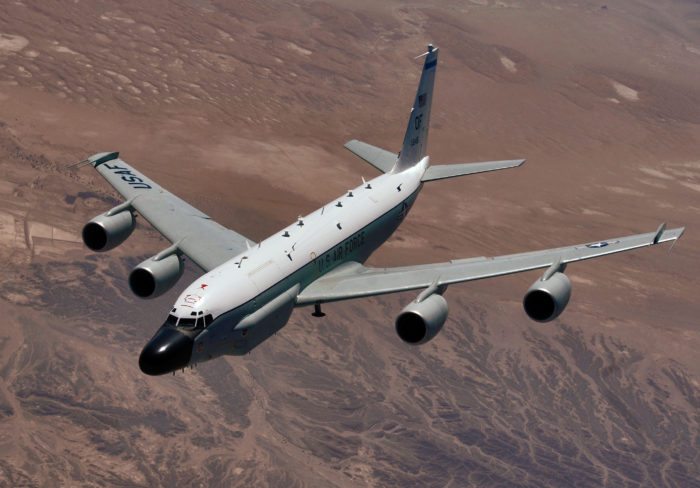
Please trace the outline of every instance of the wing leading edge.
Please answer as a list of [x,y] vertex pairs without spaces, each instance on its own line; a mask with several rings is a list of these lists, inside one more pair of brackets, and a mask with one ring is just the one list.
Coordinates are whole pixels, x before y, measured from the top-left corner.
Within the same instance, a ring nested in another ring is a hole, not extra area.
[[165,189],[130,166],[115,153],[97,153],[87,160],[108,182],[118,192],[127,200],[122,206],[135,210],[182,252],[207,272],[237,255],[255,243],[244,236],[224,227],[213,220],[207,215]]
[[666,230],[663,224],[656,232],[635,235],[567,247],[494,257],[478,257],[441,263],[391,268],[370,268],[357,263],[349,263],[323,276],[304,289],[297,299],[297,303],[302,305],[335,301],[398,292],[488,278],[549,267],[556,263],[565,264],[650,246],[679,239],[685,228]]

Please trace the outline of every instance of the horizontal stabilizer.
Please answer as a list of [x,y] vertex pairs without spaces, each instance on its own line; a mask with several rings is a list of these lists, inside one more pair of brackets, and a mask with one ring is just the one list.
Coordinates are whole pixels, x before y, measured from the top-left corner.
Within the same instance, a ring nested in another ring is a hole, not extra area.
[[519,160],[512,160],[456,164],[429,166],[422,179],[423,182],[443,179],[479,173],[517,167],[523,164],[526,160],[523,159]]
[[380,148],[373,146],[357,140],[352,140],[347,142],[344,147],[379,170],[384,173],[390,172],[398,158],[398,155]]

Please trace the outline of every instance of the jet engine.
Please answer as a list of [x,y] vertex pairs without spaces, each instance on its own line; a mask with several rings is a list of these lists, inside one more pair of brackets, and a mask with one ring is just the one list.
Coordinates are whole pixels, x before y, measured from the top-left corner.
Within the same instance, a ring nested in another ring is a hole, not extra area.
[[82,234],[83,241],[87,247],[93,251],[102,252],[110,250],[116,247],[126,240],[131,234],[135,226],[135,220],[131,210],[124,210],[116,213],[108,212],[94,218],[83,227]]
[[444,297],[439,294],[432,294],[426,298],[420,301],[420,297],[406,306],[398,316],[395,322],[396,331],[399,337],[405,342],[409,344],[416,345],[423,344],[431,340],[442,328],[446,320],[448,313],[448,305]]
[[168,291],[177,282],[184,272],[184,261],[178,254],[173,253],[161,258],[157,255],[152,257],[141,263],[130,272],[129,279],[129,285],[133,293],[141,298],[154,298],[159,296]]
[[558,317],[565,309],[569,301],[572,288],[569,278],[563,272],[556,272],[546,279],[538,279],[529,289],[526,293],[523,302],[523,306],[528,316],[532,319],[539,322],[548,322]]

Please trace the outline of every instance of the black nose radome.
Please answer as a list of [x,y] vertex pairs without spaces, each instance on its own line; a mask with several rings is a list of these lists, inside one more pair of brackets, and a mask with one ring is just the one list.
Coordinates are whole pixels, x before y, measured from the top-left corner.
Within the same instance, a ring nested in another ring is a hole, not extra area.
[[190,361],[194,342],[193,339],[184,333],[172,327],[163,326],[146,345],[142,351],[139,360],[139,366],[142,372],[152,376],[165,374],[186,367]]

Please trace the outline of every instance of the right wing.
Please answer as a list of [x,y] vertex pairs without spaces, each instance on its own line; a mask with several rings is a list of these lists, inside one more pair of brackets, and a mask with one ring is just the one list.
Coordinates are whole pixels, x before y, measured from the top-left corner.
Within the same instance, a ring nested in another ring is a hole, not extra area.
[[224,227],[213,220],[207,215],[163,188],[130,166],[119,157],[119,152],[95,154],[86,160],[125,198],[124,209],[132,208],[147,220],[152,226],[206,272],[238,255],[255,243],[244,236]]
[[567,247],[495,257],[479,257],[432,264],[390,268],[370,268],[357,263],[347,263],[316,280],[301,292],[297,299],[298,305],[305,305],[419,289],[493,277],[521,272],[584,260],[662,243],[679,239],[683,232],[683,227],[667,231],[664,224],[655,232],[635,235]]

